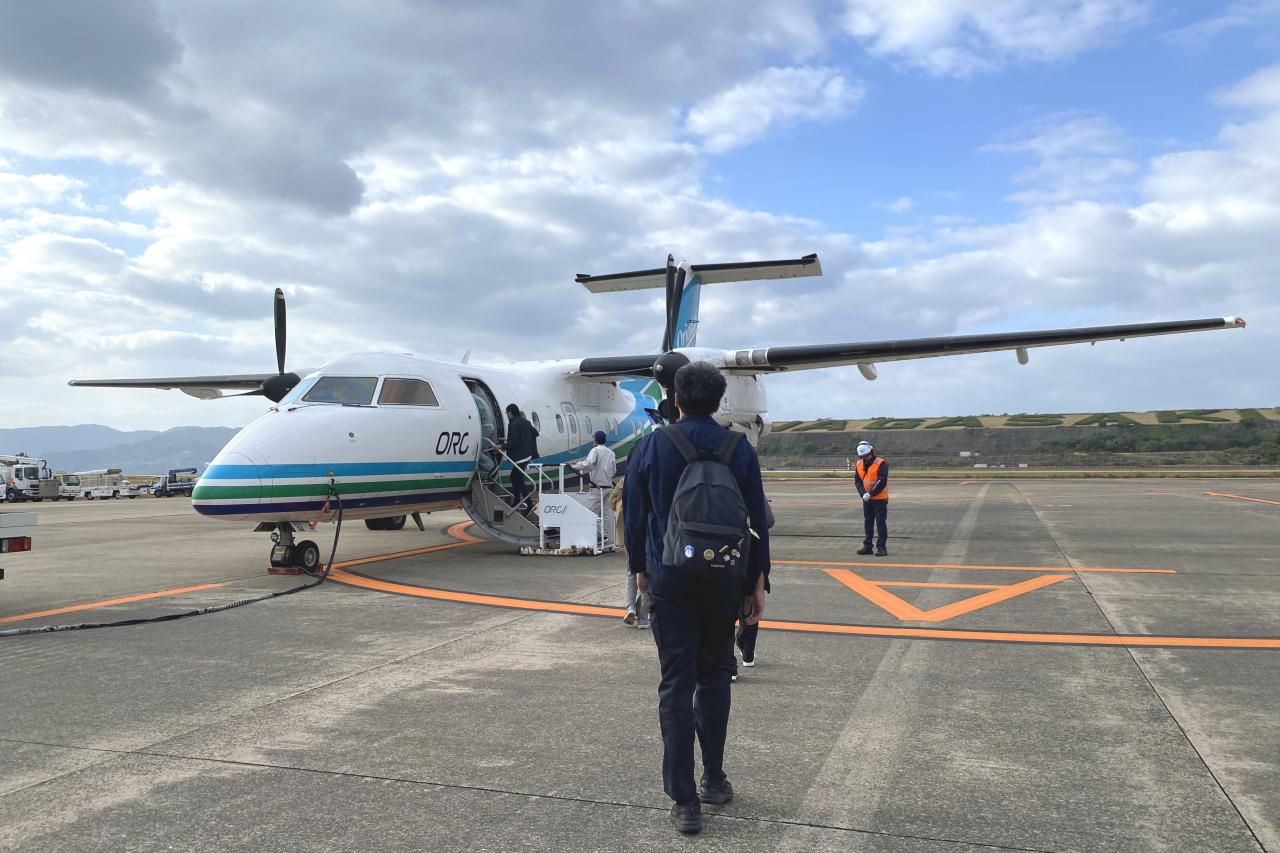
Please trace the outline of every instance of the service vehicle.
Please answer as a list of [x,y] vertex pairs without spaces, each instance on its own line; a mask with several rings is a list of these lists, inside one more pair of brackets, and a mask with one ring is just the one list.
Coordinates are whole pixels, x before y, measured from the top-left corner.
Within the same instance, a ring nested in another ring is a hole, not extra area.
[[55,501],[58,497],[58,483],[53,478],[46,460],[23,456],[7,455],[0,455],[0,480],[3,484],[4,499],[9,502],[29,500],[39,502],[47,498]]
[[197,473],[197,469],[192,467],[169,470],[166,476],[154,478],[149,488],[151,496],[160,497],[171,497],[177,495],[185,495],[190,496],[195,486],[195,480],[190,478],[184,479],[180,476],[186,474],[193,475]]
[[72,501],[81,495],[81,483],[79,478],[76,474],[58,473],[53,476],[59,482],[59,498]]
[[75,473],[80,481],[80,496],[88,500],[99,499],[136,498],[143,492],[123,476],[120,468],[109,468]]
[[[6,512],[0,514],[0,555],[30,551],[37,524],[36,512]],[[0,580],[4,579],[4,568],[0,565]]]

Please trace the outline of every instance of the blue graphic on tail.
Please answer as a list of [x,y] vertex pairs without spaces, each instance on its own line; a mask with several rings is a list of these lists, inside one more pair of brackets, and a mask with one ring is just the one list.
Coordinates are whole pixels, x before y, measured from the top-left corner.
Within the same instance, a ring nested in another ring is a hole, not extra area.
[[700,292],[702,283],[700,276],[695,274],[687,280],[684,286],[681,304],[673,339],[673,348],[696,346],[697,327],[699,322]]

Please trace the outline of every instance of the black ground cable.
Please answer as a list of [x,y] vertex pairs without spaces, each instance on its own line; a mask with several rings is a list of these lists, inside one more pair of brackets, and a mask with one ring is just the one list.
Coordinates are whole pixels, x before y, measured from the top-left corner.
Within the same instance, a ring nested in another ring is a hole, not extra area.
[[217,605],[153,617],[142,617],[111,622],[62,624],[0,630],[0,638],[76,630],[130,626],[165,622],[218,612],[289,595],[315,587],[326,580],[333,566],[342,525],[343,509],[335,484],[331,482],[329,495],[335,499],[337,504],[337,523],[329,564],[320,572],[306,572],[314,578],[311,582],[288,589]]

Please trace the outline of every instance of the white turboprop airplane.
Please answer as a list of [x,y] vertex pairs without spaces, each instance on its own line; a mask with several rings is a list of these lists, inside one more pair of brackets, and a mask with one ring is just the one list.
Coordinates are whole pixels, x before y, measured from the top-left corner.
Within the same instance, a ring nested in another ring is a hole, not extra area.
[[666,400],[676,369],[692,361],[709,362],[724,371],[729,384],[716,419],[756,441],[770,429],[763,376],[772,373],[855,364],[868,381],[876,378],[876,363],[1013,349],[1022,365],[1033,347],[1243,327],[1245,321],[1235,317],[1056,330],[819,345],[722,350],[696,347],[700,288],[706,284],[822,275],[817,255],[785,260],[677,266],[669,256],[665,268],[609,275],[578,275],[576,280],[593,293],[666,288],[666,325],[660,353],[482,365],[384,353],[345,354],[302,376],[285,372],[285,306],[282,291],[275,291],[276,374],[70,381],[72,386],[175,389],[206,400],[229,392],[266,396],[275,405],[241,431],[217,455],[194,488],[193,504],[198,513],[217,518],[258,522],[258,531],[275,531],[272,564],[315,569],[321,558],[315,542],[293,540],[304,523],[332,519],[338,500],[346,517],[363,519],[371,529],[400,529],[411,514],[421,528],[420,513],[461,507],[491,537],[518,545],[537,542],[537,528],[512,506],[507,486],[513,462],[490,448],[504,439],[504,406],[516,402],[539,431],[540,462],[548,467],[585,458],[596,430],[604,430],[623,470],[633,446],[669,413]]

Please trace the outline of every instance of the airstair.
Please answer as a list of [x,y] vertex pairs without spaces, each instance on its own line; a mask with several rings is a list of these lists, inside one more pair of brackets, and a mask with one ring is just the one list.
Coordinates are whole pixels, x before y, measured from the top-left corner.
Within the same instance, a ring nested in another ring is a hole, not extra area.
[[585,489],[579,476],[577,492],[566,489],[566,464],[558,464],[555,478],[541,464],[531,463],[521,466],[494,445],[491,450],[497,457],[522,471],[534,487],[524,506],[517,507],[513,493],[499,478],[497,468],[491,475],[475,477],[461,504],[475,524],[492,538],[520,546],[521,554],[558,555],[600,554],[615,551],[614,520],[609,507],[609,489]]
[[536,511],[537,492],[546,476],[538,465],[518,466],[505,452],[491,444],[491,449],[499,458],[524,472],[525,476],[539,486],[526,499],[525,506],[516,508],[514,494],[500,480],[501,463],[489,476],[478,476],[473,479],[468,494],[461,499],[462,507],[475,524],[489,536],[500,541],[521,546],[536,546],[540,540],[540,527],[525,514]]

